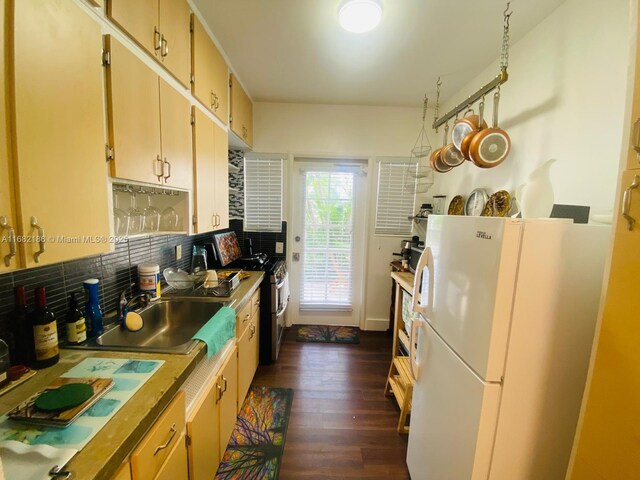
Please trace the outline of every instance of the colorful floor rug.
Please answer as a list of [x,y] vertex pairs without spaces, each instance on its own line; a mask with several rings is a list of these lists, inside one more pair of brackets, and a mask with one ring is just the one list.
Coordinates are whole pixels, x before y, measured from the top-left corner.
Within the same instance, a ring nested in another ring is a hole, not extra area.
[[324,326],[313,325],[309,326],[299,326],[296,341],[301,342],[330,343],[355,344],[359,344],[359,329],[355,327],[343,326]]
[[214,480],[276,480],[279,473],[293,397],[293,389],[252,386],[249,391],[242,407],[238,415],[237,422],[217,472]]

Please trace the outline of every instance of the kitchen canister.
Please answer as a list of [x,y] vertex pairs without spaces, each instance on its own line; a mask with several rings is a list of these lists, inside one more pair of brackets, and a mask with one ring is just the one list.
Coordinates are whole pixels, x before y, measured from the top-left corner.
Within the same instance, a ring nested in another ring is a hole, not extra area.
[[152,299],[160,298],[161,294],[160,269],[158,264],[150,263],[139,264],[138,266],[139,288],[142,293],[146,293],[150,295]]

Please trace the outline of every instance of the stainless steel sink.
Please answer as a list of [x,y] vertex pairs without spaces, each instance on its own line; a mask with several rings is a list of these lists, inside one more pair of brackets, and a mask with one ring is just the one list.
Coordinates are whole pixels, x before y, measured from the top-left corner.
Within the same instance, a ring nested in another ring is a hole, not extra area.
[[133,332],[123,329],[119,324],[106,330],[103,334],[81,346],[74,346],[70,348],[100,349],[113,350],[187,354],[196,346],[196,341],[192,340],[192,336],[227,303],[203,298],[191,298],[187,299],[161,299],[138,311],[144,321],[144,327],[139,332]]

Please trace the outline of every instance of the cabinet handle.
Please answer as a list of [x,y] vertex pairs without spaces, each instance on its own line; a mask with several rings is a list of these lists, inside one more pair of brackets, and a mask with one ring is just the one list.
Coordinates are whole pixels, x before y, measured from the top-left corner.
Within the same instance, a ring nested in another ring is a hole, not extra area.
[[638,118],[635,122],[633,127],[632,138],[632,146],[636,153],[640,155],[640,118]]
[[17,254],[15,229],[8,224],[8,219],[4,216],[0,216],[0,231],[7,229],[9,233],[9,252],[4,258],[4,262],[5,266],[9,267],[11,263],[11,259]]
[[254,303],[255,306],[259,306],[260,305],[260,301],[258,298]]
[[38,238],[39,250],[34,253],[34,262],[39,264],[39,259],[42,254],[45,253],[45,233],[43,227],[39,226],[37,220],[35,216],[31,216],[31,227],[37,229],[38,233]]
[[220,103],[218,95],[214,93],[214,110],[217,111],[220,106]]
[[215,228],[216,226],[216,222],[215,224],[216,220],[215,219],[216,217],[214,213],[211,218],[211,222],[212,228]]
[[161,55],[163,58],[167,56],[169,52],[168,41],[164,35],[162,35],[161,38]]
[[250,314],[246,314],[244,320],[243,318],[243,323],[247,322],[246,321],[250,319]]
[[167,448],[173,439],[176,433],[176,425],[174,422],[171,427],[169,436],[167,440],[163,445],[157,446],[155,450],[153,455],[155,456],[157,454],[162,450]]
[[252,339],[254,336],[256,332],[256,328],[254,324],[250,324],[249,328],[251,332],[249,339]]
[[224,387],[223,388],[221,393],[222,393],[223,396],[225,392],[226,393],[228,386],[227,380],[225,376],[223,374],[222,378]]
[[217,223],[216,222],[216,227],[220,226],[221,222],[221,218],[219,214],[214,214],[216,215]]
[[626,219],[627,223],[628,230],[632,231],[636,221],[635,218],[630,215],[631,203],[632,191],[636,189],[640,186],[640,175],[636,175],[631,185],[625,189],[623,199],[622,216]]
[[216,398],[215,404],[217,405],[221,399],[223,395],[222,387],[221,387],[219,383],[218,384],[217,382],[216,387],[218,394]]
[[243,124],[242,129],[243,135],[243,139],[246,139],[248,135],[248,130]]
[[215,111],[215,95],[213,91],[211,91],[210,94],[211,102],[210,100],[211,109],[214,109]]
[[154,27],[154,49],[157,53],[161,48],[162,44],[161,35],[157,28],[158,27]]
[[[164,164],[166,164],[168,168],[167,169],[167,174],[165,175],[164,176],[165,181],[169,179],[171,176],[171,163],[166,160],[166,156],[163,163]],[[163,174],[164,172],[164,165],[163,167]]]
[[[154,175],[157,176],[159,181],[164,177],[164,163],[160,155],[157,155],[154,166]],[[160,166],[160,173],[157,173],[158,168],[157,168],[159,164]]]

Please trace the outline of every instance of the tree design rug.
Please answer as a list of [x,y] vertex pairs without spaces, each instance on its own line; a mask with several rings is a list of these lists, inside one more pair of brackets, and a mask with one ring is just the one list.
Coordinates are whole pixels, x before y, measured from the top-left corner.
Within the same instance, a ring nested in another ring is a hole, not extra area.
[[355,327],[343,326],[325,326],[312,325],[308,326],[299,326],[296,341],[301,342],[330,343],[359,344],[359,329]]
[[293,389],[251,386],[238,416],[236,424],[218,469],[215,480],[276,480],[279,473],[293,397]]

